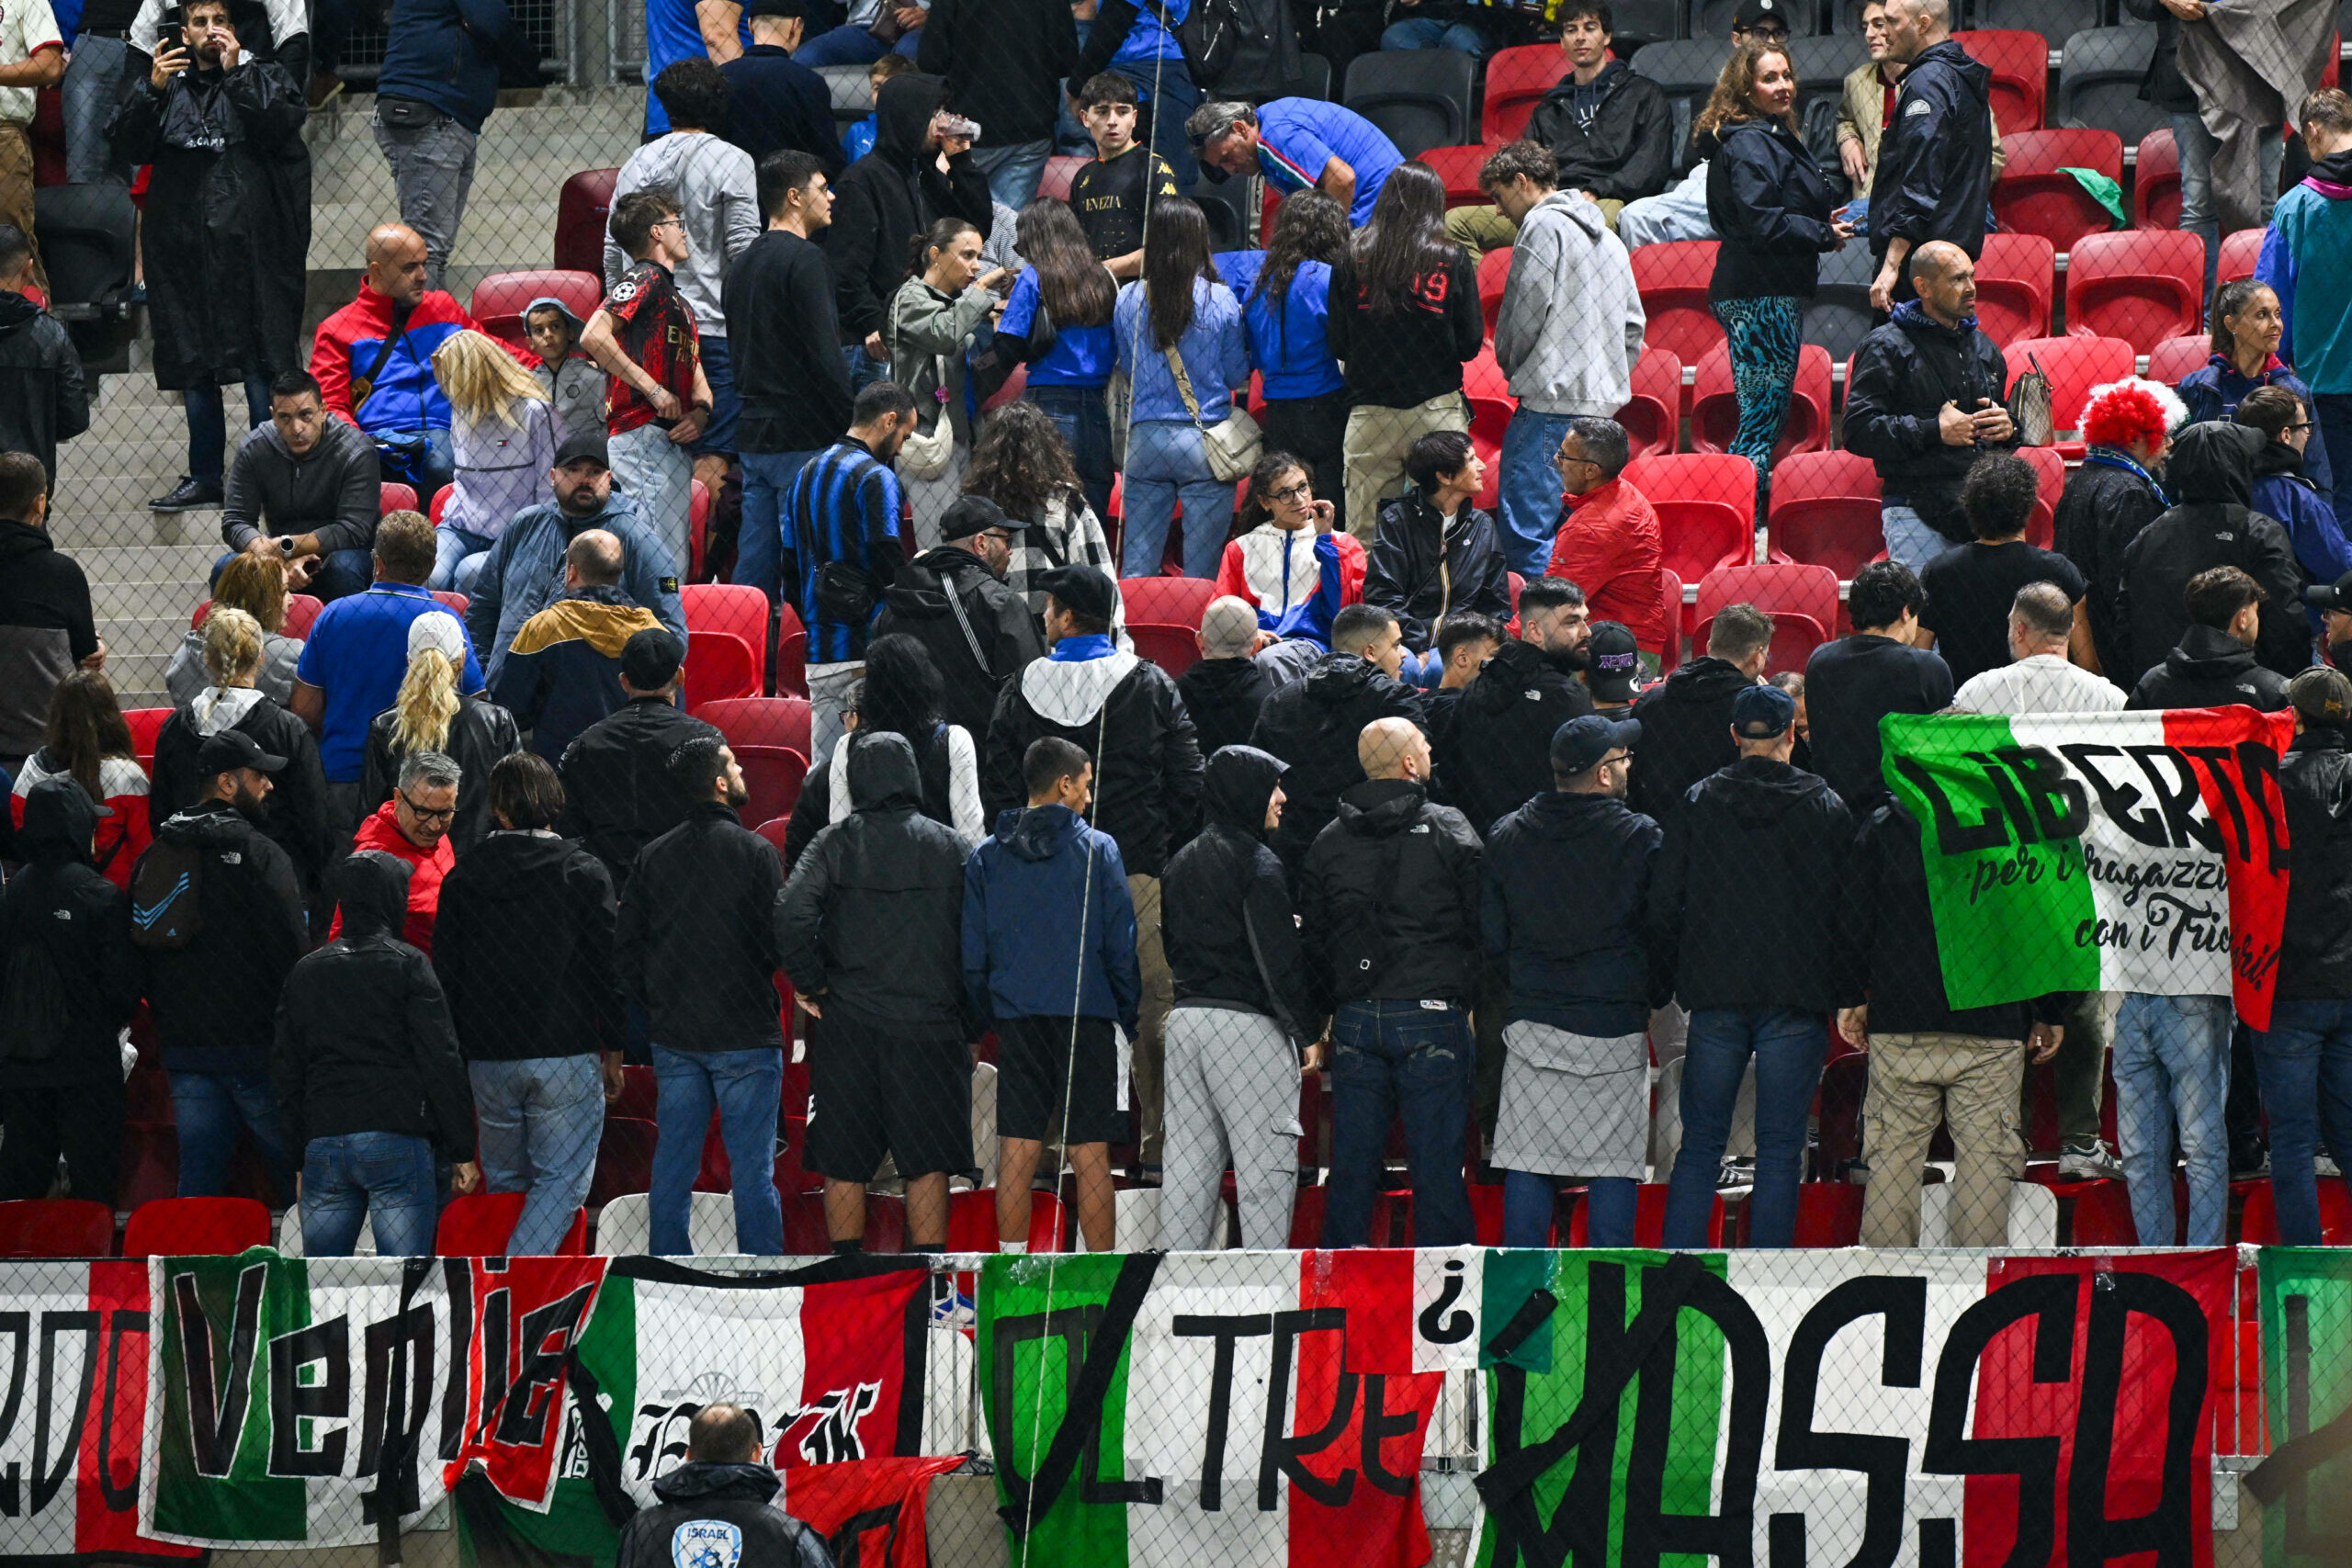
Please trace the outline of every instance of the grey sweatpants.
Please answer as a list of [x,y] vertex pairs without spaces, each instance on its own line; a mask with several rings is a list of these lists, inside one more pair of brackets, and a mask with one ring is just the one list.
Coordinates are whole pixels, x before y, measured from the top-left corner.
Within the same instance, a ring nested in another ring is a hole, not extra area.
[[1220,1180],[1229,1156],[1236,1179],[1242,1247],[1254,1250],[1287,1247],[1296,1186],[1299,1068],[1297,1055],[1282,1027],[1266,1015],[1180,1003],[1169,1013],[1166,1024],[1166,1097],[1163,1182],[1160,1193],[1160,1246],[1176,1250],[1215,1250],[1224,1246]]
[[379,116],[371,121],[375,138],[391,169],[401,220],[424,241],[428,253],[427,288],[443,288],[445,270],[458,238],[474,172],[478,135],[447,116],[436,123],[411,130],[388,125]]

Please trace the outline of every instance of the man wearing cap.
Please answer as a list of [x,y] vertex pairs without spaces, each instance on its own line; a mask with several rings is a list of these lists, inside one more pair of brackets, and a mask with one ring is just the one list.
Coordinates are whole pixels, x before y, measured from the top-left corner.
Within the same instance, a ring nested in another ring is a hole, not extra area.
[[624,556],[619,539],[600,528],[578,534],[566,548],[565,595],[522,625],[492,686],[492,695],[530,736],[530,749],[555,762],[582,731],[611,714],[626,700],[618,681],[621,656],[628,641],[639,632],[660,627],[652,612],[628,602],[618,587]]
[[284,558],[288,588],[328,602],[364,591],[371,581],[369,553],[382,511],[379,455],[373,441],[354,424],[326,417],[318,381],[306,370],[281,372],[270,384],[270,419],[244,434],[227,468],[220,534],[231,550]]
[[1640,688],[1641,670],[1638,644],[1633,631],[1621,622],[1604,620],[1592,622],[1586,649],[1586,664],[1580,674],[1597,712],[1614,718],[1627,717]]
[[750,155],[755,165],[770,153],[784,149],[797,150],[814,157],[827,175],[837,173],[842,164],[842,146],[835,132],[829,86],[815,71],[790,57],[803,40],[810,0],[752,0],[747,11],[752,43],[740,55],[720,64],[729,96],[728,139]]
[[2318,639],[2327,664],[2352,674],[2352,573],[2347,573],[2332,583],[2304,589],[2303,599],[2320,612],[2321,623]]
[[1109,576],[1091,567],[1068,565],[1037,579],[1049,596],[1044,628],[1049,650],[1005,685],[989,723],[980,784],[990,818],[1028,803],[1022,762],[1033,742],[1050,737],[1070,741],[1093,759],[1093,824],[1118,843],[1136,921],[1136,948],[1143,990],[1133,1066],[1143,1166],[1157,1168],[1160,1145],[1162,1026],[1172,999],[1172,983],[1160,936],[1160,876],[1170,856],[1197,828],[1204,767],[1193,726],[1173,682],[1159,666],[1119,649],[1109,635],[1117,591]]
[[1649,983],[1641,921],[1661,831],[1655,820],[1626,807],[1627,773],[1642,726],[1587,714],[1560,727],[1548,750],[1554,786],[1506,817],[1488,836],[1482,896],[1482,929],[1487,957],[1502,970],[1509,993],[1500,1107],[1490,1160],[1505,1172],[1505,1246],[1551,1246],[1556,1190],[1565,1177],[1586,1178],[1589,1246],[1633,1245],[1637,1186],[1644,1177],[1649,1118],[1646,1038]]
[[612,715],[583,730],[563,752],[559,769],[565,796],[559,831],[582,842],[610,872],[616,896],[626,889],[641,848],[684,820],[690,804],[667,773],[668,759],[684,740],[720,733],[707,722],[688,716],[678,702],[685,645],[665,627],[636,632],[623,646],[616,675],[624,704]]
[[[281,1202],[295,1201],[295,1156],[286,1135],[269,1071],[269,1049],[284,980],[309,944],[302,898],[291,860],[254,821],[287,759],[266,752],[244,732],[230,728],[208,737],[197,752],[199,798],[160,824],[131,876],[133,942],[141,946],[143,992],[153,1014],[171,1083],[179,1143],[178,1196],[224,1195],[230,1156],[240,1126],[252,1135]],[[195,894],[192,929],[178,946],[154,945],[179,919],[165,908],[183,881]]]
[[951,505],[941,519],[942,542],[899,569],[887,592],[874,635],[906,634],[924,645],[942,677],[944,720],[984,738],[1003,686],[1045,652],[1041,631],[1024,599],[1001,581],[1015,536],[1027,526],[984,496],[966,495]]
[[[1677,1000],[1690,1015],[1679,1080],[1680,1140],[1668,1194],[1664,1246],[1705,1247],[1722,1161],[1753,1059],[1756,1167],[1749,1245],[1792,1246],[1808,1115],[1827,1046],[1826,1015],[1863,999],[1836,921],[1845,852],[1852,839],[1851,815],[1824,780],[1790,765],[1797,703],[1787,692],[1755,684],[1734,695],[1730,728],[1739,760],[1698,782],[1664,830],[1645,907],[1653,1003]],[[1724,897],[1715,878],[1737,867],[1738,896]]]
[[558,450],[550,476],[554,498],[518,513],[493,546],[471,592],[466,619],[476,648],[483,650],[487,672],[494,679],[523,625],[565,592],[566,553],[572,540],[592,528],[608,533],[619,541],[624,558],[618,586],[628,602],[650,611],[683,643],[687,634],[679,595],[681,566],[643,523],[630,496],[615,493],[605,436],[593,434],[570,438]]

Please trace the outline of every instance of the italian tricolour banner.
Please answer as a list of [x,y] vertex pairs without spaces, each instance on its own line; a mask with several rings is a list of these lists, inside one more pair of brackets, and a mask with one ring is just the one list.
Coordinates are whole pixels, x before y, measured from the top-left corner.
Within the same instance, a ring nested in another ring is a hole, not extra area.
[[1886,782],[1917,822],[1948,1001],[1957,1009],[1988,1006],[2056,992],[2109,990],[2173,995],[2230,995],[2251,1027],[2267,1028],[2287,897],[2287,831],[2276,771],[2293,732],[2291,716],[2233,708],[2031,716],[1887,716],[1881,721]]

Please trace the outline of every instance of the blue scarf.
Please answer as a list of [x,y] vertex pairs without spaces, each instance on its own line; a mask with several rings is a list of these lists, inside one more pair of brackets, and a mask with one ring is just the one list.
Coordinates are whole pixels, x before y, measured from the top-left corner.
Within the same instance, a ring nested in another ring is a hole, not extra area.
[[2174,503],[2159,481],[2127,454],[2116,448],[2100,446],[2087,447],[2083,462],[2086,464],[2097,464],[2123,470],[2135,475],[2149,486],[2168,509]]
[[1955,327],[1948,328],[1927,312],[1917,299],[1899,302],[1892,313],[1892,321],[1908,326],[1921,326],[1940,331],[1951,331],[1964,336],[1974,334],[1978,326],[1977,317],[1972,315],[1962,318]]
[[1113,641],[1108,635],[1067,636],[1054,645],[1048,655],[1049,660],[1060,662],[1090,661],[1110,657],[1115,650]]

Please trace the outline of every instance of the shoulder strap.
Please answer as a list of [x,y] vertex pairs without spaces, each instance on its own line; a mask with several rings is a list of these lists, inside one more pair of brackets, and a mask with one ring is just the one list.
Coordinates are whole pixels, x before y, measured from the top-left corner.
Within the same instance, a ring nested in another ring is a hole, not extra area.
[[371,396],[376,378],[381,372],[399,343],[405,335],[412,307],[395,302],[390,324],[368,371],[352,382],[354,412]]
[[1171,370],[1179,393],[1196,429],[1206,430],[1201,416],[1201,410],[1180,353],[1175,347],[1162,349]]
[[943,579],[945,597],[958,625],[968,649],[984,675],[993,677],[995,672],[979,642],[962,601],[961,595],[952,579]]

